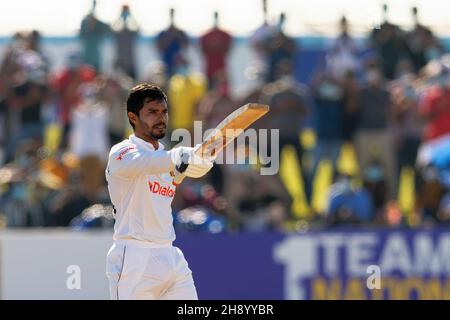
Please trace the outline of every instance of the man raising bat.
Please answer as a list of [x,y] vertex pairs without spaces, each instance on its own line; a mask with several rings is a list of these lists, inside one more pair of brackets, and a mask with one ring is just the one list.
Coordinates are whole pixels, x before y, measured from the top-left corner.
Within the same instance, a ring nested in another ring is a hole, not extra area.
[[114,242],[108,253],[106,273],[109,279],[111,299],[163,299],[180,300],[197,299],[197,294],[191,272],[181,250],[171,245],[175,238],[171,209],[171,203],[175,194],[176,186],[173,173],[183,160],[183,176],[195,178],[203,177],[214,165],[209,159],[198,157],[195,152],[196,148],[180,147],[167,151],[158,140],[165,136],[168,119],[167,97],[160,88],[149,84],[140,84],[131,89],[126,103],[128,119],[135,132],[129,138],[113,146],[110,152],[106,172],[109,192],[115,215]]
[[106,173],[110,196],[114,209],[116,219],[114,227],[114,242],[107,256],[107,274],[110,284],[110,294],[112,299],[168,299],[177,300],[198,299],[191,271],[181,251],[172,245],[175,235],[172,220],[171,203],[175,194],[176,187],[185,177],[198,178],[203,176],[212,168],[214,156],[251,124],[268,111],[268,105],[248,104],[234,111],[218,125],[202,144],[194,148],[180,147],[165,151],[163,146],[158,140],[164,137],[168,121],[167,98],[161,88],[148,84],[141,84],[131,89],[127,101],[127,114],[135,134],[111,148]]

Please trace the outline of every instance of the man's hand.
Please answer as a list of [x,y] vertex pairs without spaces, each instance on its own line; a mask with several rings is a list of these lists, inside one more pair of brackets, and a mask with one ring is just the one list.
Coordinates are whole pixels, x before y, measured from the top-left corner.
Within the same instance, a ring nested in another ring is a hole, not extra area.
[[186,176],[193,178],[199,178],[205,175],[212,168],[213,164],[211,160],[204,158],[199,157],[195,152],[201,145],[197,145],[195,148],[185,147],[179,147],[177,151],[176,168],[177,172]]
[[188,160],[188,165],[186,169],[183,173],[187,176],[193,178],[199,178],[205,175],[213,166],[213,162],[210,160],[205,158],[201,158],[194,153],[196,152],[193,152],[190,156]]

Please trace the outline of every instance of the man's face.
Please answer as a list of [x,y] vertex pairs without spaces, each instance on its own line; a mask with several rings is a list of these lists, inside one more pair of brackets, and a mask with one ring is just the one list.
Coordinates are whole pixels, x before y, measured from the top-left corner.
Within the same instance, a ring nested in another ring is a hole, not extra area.
[[129,112],[128,115],[135,126],[135,132],[151,140],[157,140],[162,139],[165,135],[167,126],[168,118],[168,110],[166,102],[163,100],[156,100],[152,101],[146,100],[145,99],[143,107],[139,112],[139,117],[133,113]]

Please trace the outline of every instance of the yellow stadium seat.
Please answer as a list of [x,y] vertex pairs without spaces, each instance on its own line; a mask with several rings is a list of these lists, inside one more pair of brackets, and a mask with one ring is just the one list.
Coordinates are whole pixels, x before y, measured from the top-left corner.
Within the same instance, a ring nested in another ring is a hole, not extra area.
[[341,149],[339,158],[337,164],[337,170],[339,173],[351,176],[356,176],[359,172],[359,167],[355,151],[353,145],[348,142],[343,144]]
[[322,214],[326,211],[327,201],[328,191],[330,186],[333,182],[333,168],[332,163],[329,159],[324,159],[319,163],[315,177],[314,176],[313,187],[311,205],[315,213],[316,212]]
[[415,183],[414,185],[415,176],[414,169],[410,166],[404,166],[401,170],[399,181],[398,198],[399,205],[402,212],[406,217],[408,222],[410,222],[414,207],[415,203]]
[[301,167],[294,148],[293,146],[288,145],[283,148],[281,152],[280,177],[282,181],[289,193],[293,201],[291,210],[294,216],[298,218],[309,218],[310,212],[305,193],[304,187],[304,183],[301,172]]

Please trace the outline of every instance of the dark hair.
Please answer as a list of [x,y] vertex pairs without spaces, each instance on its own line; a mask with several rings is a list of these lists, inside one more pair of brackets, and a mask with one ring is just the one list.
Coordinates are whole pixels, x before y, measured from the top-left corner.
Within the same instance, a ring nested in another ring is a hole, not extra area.
[[[160,87],[146,83],[142,83],[137,85],[130,90],[126,103],[127,109],[127,113],[131,112],[139,116],[139,111],[143,107],[145,100],[152,101],[165,101],[167,104],[167,96]],[[129,121],[134,130],[134,126],[130,120]]]

